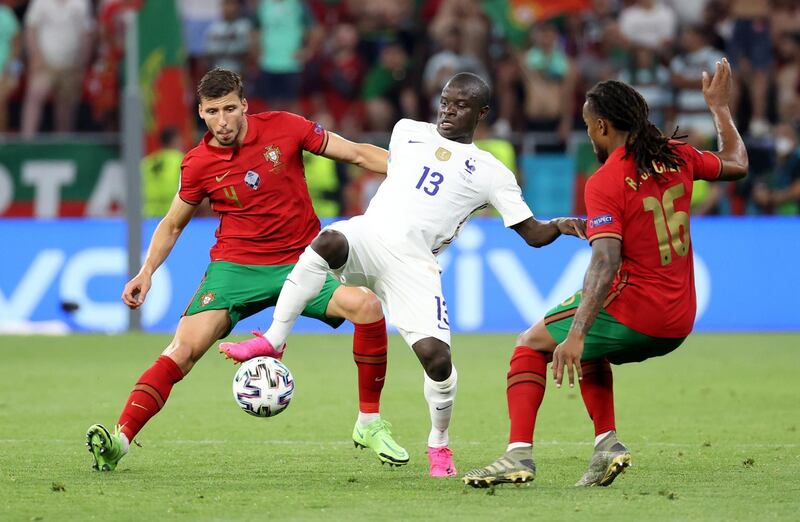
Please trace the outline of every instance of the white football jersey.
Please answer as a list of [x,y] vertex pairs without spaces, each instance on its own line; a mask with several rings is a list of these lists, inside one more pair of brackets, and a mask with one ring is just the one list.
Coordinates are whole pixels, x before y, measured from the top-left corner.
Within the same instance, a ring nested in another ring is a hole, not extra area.
[[419,252],[421,248],[436,255],[443,251],[454,239],[473,213],[491,204],[500,212],[506,227],[517,224],[533,215],[524,199],[513,173],[491,154],[481,150],[473,144],[465,144],[449,140],[439,135],[434,124],[402,119],[394,127],[389,145],[390,156],[387,176],[371,201],[365,213],[366,219],[383,241],[400,252]]

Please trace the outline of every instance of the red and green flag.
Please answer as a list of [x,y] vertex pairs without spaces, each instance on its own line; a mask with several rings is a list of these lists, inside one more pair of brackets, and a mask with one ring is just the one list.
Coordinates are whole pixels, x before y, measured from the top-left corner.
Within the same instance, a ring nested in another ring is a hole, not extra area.
[[159,136],[166,127],[173,127],[179,130],[183,138],[185,149],[191,148],[193,141],[191,109],[193,101],[186,65],[186,53],[182,36],[182,28],[175,0],[142,0],[138,18],[139,30],[139,78],[144,120],[144,138],[145,154],[160,148]]

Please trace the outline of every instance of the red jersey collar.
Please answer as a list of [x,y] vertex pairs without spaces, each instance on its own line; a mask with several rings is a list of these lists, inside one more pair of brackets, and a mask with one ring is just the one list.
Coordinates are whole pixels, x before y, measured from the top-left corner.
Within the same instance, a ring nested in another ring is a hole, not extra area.
[[[203,135],[203,144],[205,148],[209,153],[222,159],[229,160],[233,158],[235,152],[239,150],[240,147],[219,147],[210,145],[210,141],[213,137],[212,132],[208,131]],[[253,120],[249,115],[245,115],[248,128],[242,146],[250,145],[256,141],[258,137],[258,129]]]
[[616,161],[620,161],[626,153],[626,146],[623,144],[618,147],[611,153],[606,161],[607,162],[612,160]]

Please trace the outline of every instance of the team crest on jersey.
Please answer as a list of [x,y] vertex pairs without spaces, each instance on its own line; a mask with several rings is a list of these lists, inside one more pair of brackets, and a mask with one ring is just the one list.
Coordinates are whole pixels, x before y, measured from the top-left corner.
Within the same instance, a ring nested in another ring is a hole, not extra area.
[[462,180],[469,184],[473,183],[472,176],[476,169],[476,161],[471,157],[464,162],[464,168],[460,172],[460,176]]
[[471,157],[465,161],[465,166],[466,168],[470,173],[474,173],[476,169],[476,164],[475,160]]
[[265,160],[273,164],[273,168],[278,167],[281,163],[280,159],[281,155],[281,151],[278,147],[273,145],[270,145],[264,148],[264,154]]
[[449,160],[452,154],[449,150],[440,147],[436,150],[435,155],[435,156],[438,160],[442,161],[446,161]]
[[246,173],[244,180],[245,184],[252,189],[256,190],[259,188],[261,180],[259,174],[251,170]]
[[202,307],[206,306],[215,300],[215,294],[212,292],[207,292],[200,297],[200,306]]

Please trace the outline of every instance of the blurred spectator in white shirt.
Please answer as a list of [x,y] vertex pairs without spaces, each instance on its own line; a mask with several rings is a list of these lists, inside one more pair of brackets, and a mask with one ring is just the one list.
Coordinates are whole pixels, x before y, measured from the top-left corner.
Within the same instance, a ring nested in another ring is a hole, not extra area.
[[25,38],[28,66],[27,88],[23,107],[21,132],[24,137],[30,138],[38,132],[44,105],[50,95],[54,96],[55,131],[68,132],[75,130],[76,114],[82,91],[81,87],[90,51],[91,32],[93,27],[90,0],[32,0],[25,15]]
[[665,0],[668,5],[672,8],[676,15],[681,26],[686,25],[696,25],[702,22],[704,14],[704,9],[709,0]]
[[675,37],[677,29],[677,18],[675,12],[668,6],[656,0],[638,0],[635,4],[622,10],[619,20],[621,32],[629,44],[654,49],[659,55],[668,55],[670,46]]

